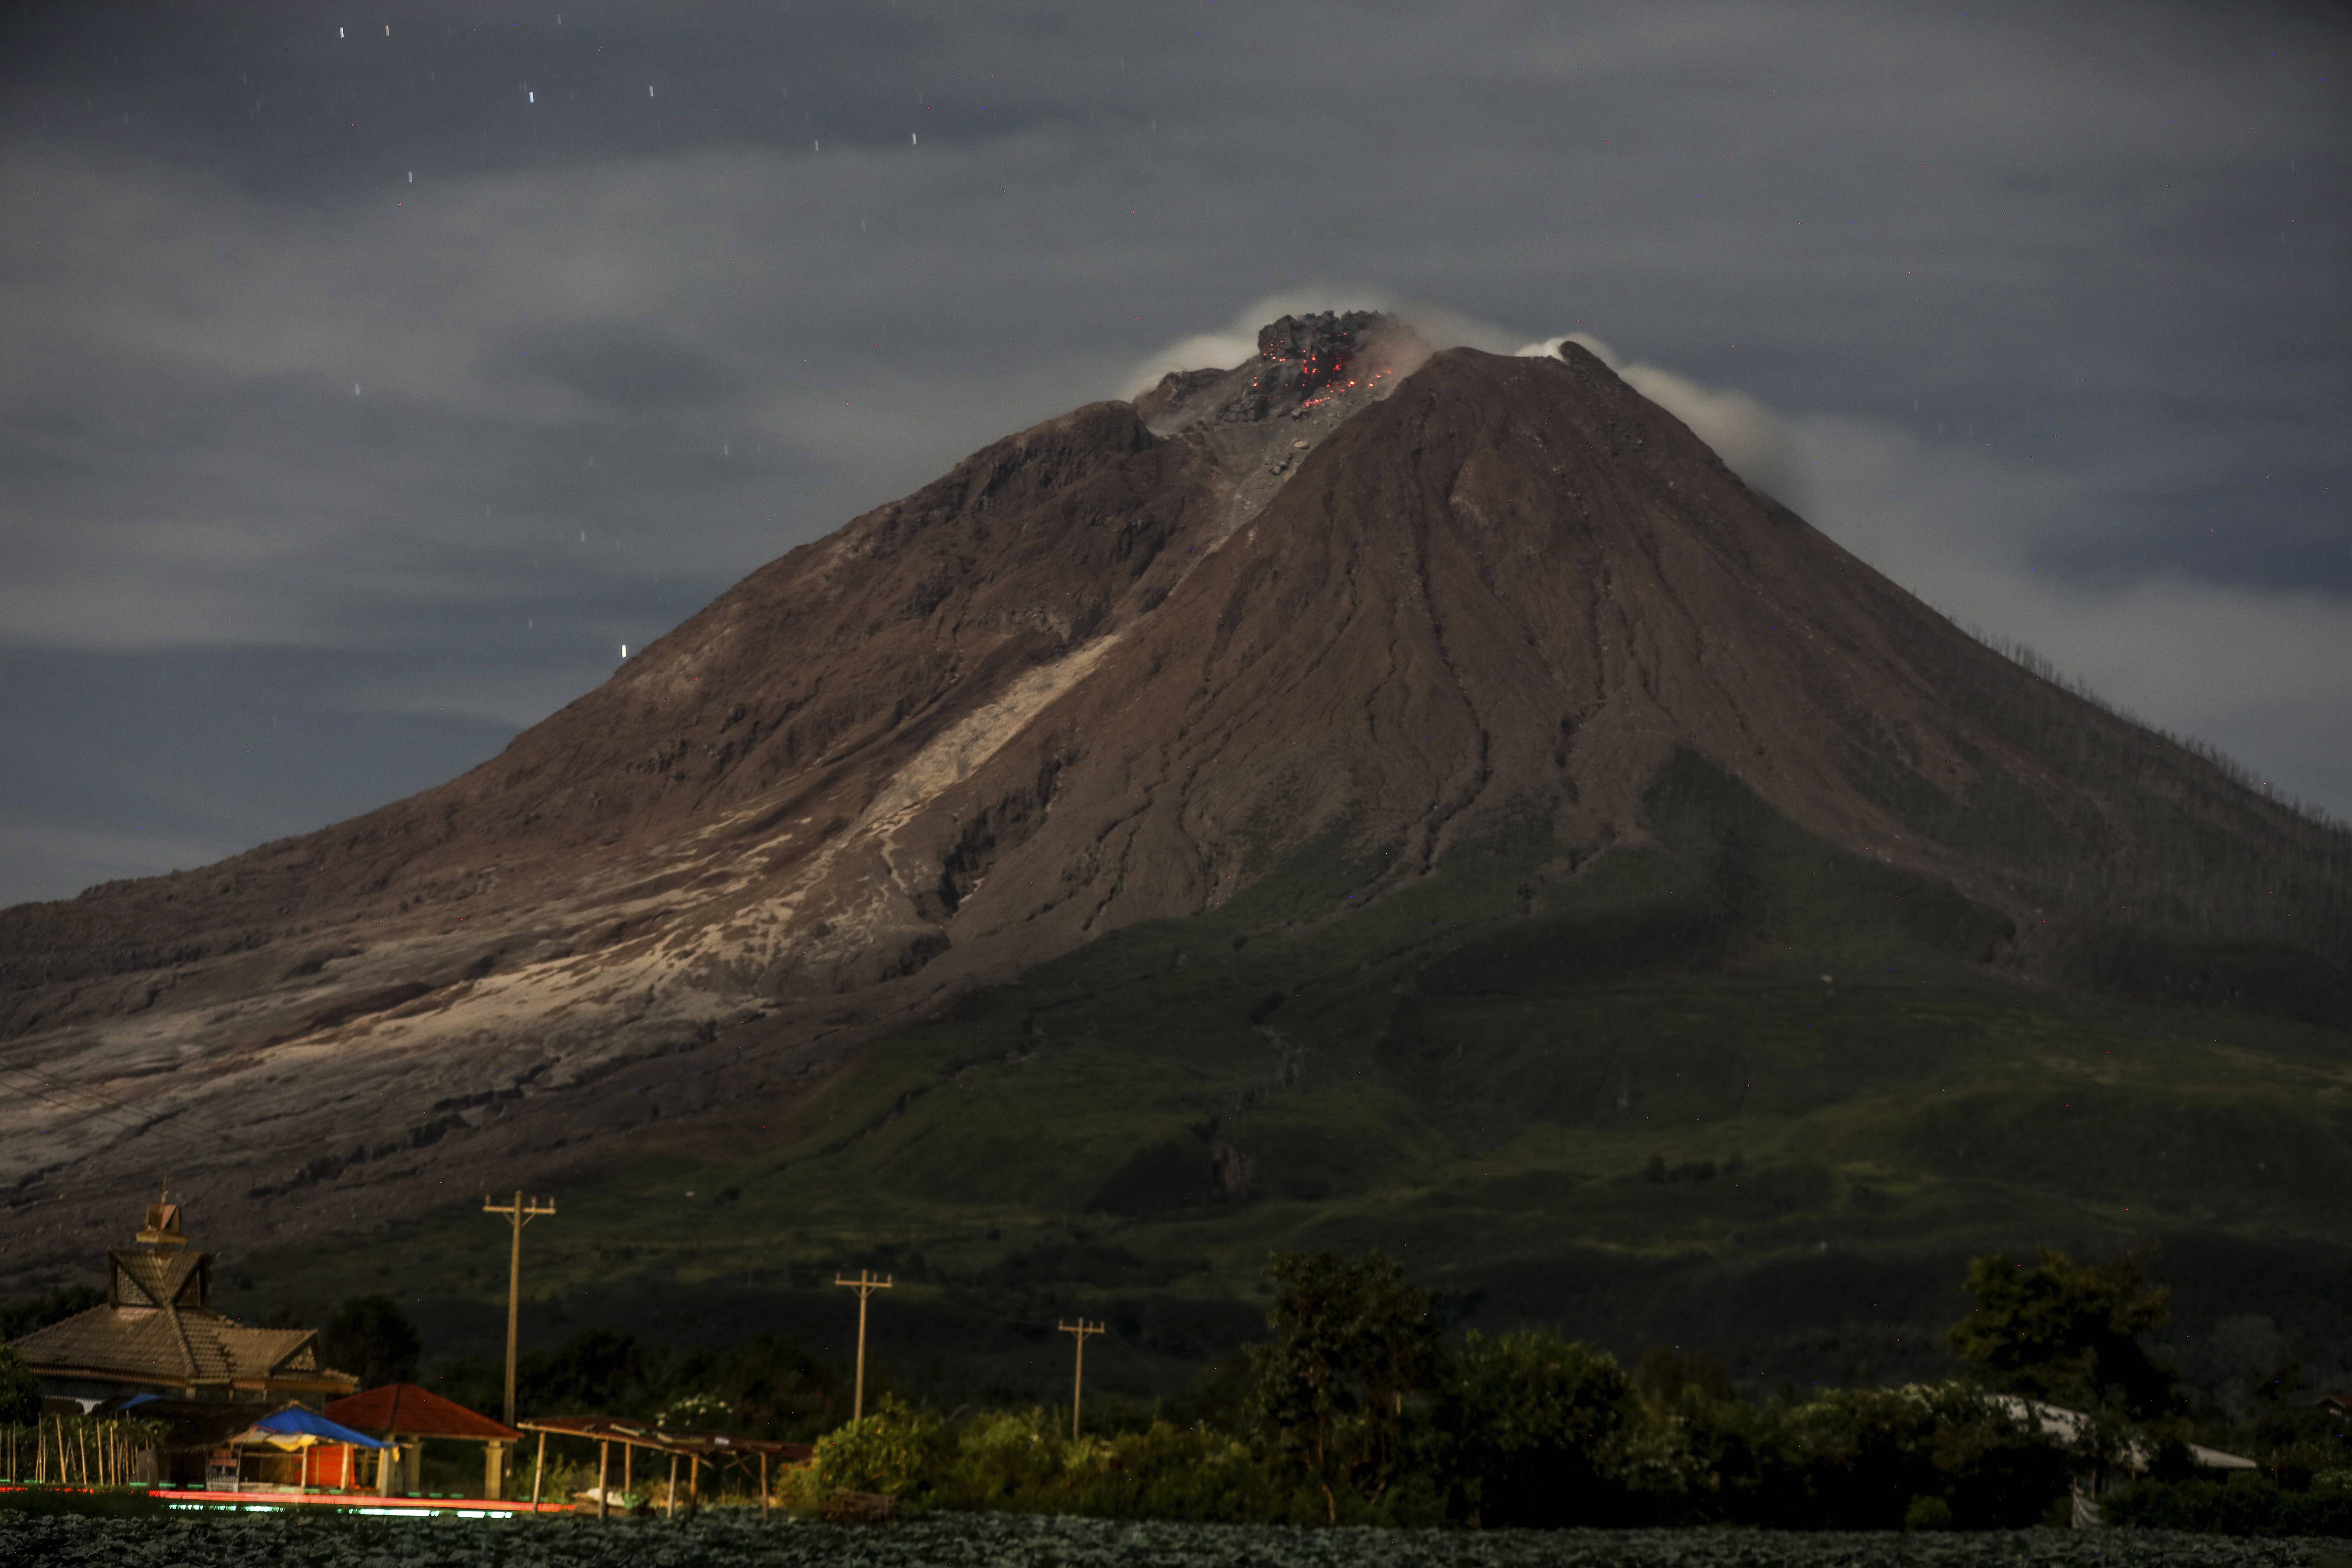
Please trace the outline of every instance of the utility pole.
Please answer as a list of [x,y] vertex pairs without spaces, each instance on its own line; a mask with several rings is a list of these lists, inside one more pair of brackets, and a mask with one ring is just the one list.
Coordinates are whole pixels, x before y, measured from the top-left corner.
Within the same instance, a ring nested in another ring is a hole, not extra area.
[[1058,1326],[1060,1331],[1073,1333],[1076,1343],[1076,1370],[1074,1381],[1072,1435],[1074,1442],[1078,1438],[1080,1428],[1080,1410],[1082,1398],[1084,1343],[1089,1335],[1098,1335],[1107,1331],[1107,1324],[1101,1322],[1088,1323],[1082,1316],[1076,1325],[1062,1321]]
[[853,1422],[862,1419],[868,1300],[875,1290],[890,1289],[893,1285],[892,1276],[873,1279],[864,1268],[855,1280],[836,1276],[835,1285],[856,1289],[859,1301],[858,1327],[854,1388]]
[[497,1205],[486,1194],[483,1212],[509,1216],[512,1231],[504,1394],[504,1422],[511,1427],[516,1417],[516,1384],[519,1317],[520,1245],[522,1229],[530,1218],[556,1213],[552,1198],[527,1200],[519,1189],[509,1205]]

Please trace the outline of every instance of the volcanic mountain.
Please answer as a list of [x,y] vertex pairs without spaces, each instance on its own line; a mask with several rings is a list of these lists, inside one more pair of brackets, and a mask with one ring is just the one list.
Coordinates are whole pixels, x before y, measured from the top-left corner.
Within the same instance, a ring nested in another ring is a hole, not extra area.
[[[193,870],[0,912],[6,1258],[23,1280],[88,1249],[118,1220],[126,1187],[167,1171],[213,1239],[252,1247],[422,1209],[455,1192],[614,1160],[648,1123],[751,1159],[833,1118],[828,1151],[941,1107],[975,1060],[1025,1062],[1058,1037],[1034,986],[1087,963],[1086,1058],[1108,1096],[1175,1073],[1159,1124],[1020,1156],[1045,1172],[986,1186],[995,1205],[1115,1214],[1348,1197],[1509,1142],[1496,1120],[1601,1130],[1630,1170],[1673,1135],[1632,1025],[1559,1022],[1598,999],[1717,990],[1823,1000],[1916,982],[2006,1000],[2095,995],[2166,1018],[2213,1008],[2341,1047],[2352,1013],[2352,849],[2345,834],[1979,644],[1736,475],[1690,431],[1572,342],[1549,360],[1429,348],[1394,318],[1354,313],[1273,322],[1246,364],[1173,374],[1136,401],[1095,403],[987,447],[926,488],[772,562],[472,773],[354,820]],[[1301,1121],[1318,1078],[1306,999],[1330,995],[1401,1098],[1337,1132]],[[1395,1131],[1449,1093],[1436,1061],[1475,1063],[1484,1025],[1442,1020],[1444,997],[1526,1008],[1534,1024],[1476,1112]],[[883,1053],[1015,1016],[995,1035],[853,1115]],[[1940,1059],[1936,1029],[1901,1026],[1853,1074]],[[1198,1040],[1121,1066],[1115,1041],[1187,1016]],[[942,1154],[921,1201],[950,1201],[978,1176]],[[1759,1081],[1764,1046],[1689,1072]],[[1178,969],[1224,991],[1134,990]],[[1318,1138],[1385,1154],[1308,1158]],[[995,1171],[1012,1157],[937,1137]]]

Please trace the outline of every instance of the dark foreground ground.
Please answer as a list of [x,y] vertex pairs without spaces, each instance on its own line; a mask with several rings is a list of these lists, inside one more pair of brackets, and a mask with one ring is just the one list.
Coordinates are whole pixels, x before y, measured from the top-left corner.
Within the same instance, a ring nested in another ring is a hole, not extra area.
[[1929,1535],[1719,1531],[1412,1531],[1183,1525],[1001,1515],[940,1515],[883,1526],[842,1527],[709,1514],[687,1523],[550,1520],[508,1522],[201,1514],[146,1521],[0,1514],[0,1563],[173,1568],[408,1568],[412,1565],[612,1565],[615,1568],[1877,1568],[1881,1566],[2130,1564],[2141,1568],[2352,1563],[2342,1542],[2307,1540],[2242,1541],[2166,1532],[2034,1531],[2012,1533]]

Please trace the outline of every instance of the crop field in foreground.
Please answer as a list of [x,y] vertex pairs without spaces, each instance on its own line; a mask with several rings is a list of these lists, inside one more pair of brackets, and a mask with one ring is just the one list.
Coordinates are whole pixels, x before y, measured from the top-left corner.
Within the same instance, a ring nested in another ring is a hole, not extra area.
[[881,1526],[846,1527],[709,1514],[689,1521],[546,1520],[496,1522],[241,1515],[182,1516],[155,1521],[0,1515],[0,1563],[188,1568],[270,1563],[273,1568],[470,1568],[587,1565],[593,1568],[1883,1568],[2133,1565],[2137,1568],[2190,1568],[2352,1563],[2341,1541],[2249,1541],[2168,1532],[2032,1531],[2009,1533],[1930,1535],[1720,1531],[1422,1531],[1139,1523],[1014,1515],[937,1515]]

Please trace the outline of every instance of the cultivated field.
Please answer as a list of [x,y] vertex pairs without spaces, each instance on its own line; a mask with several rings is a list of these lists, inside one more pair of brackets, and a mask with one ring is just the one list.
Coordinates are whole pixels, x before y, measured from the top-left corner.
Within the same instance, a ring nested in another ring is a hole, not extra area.
[[2032,1531],[2012,1533],[1928,1535],[1723,1531],[1409,1531],[1209,1526],[1000,1515],[940,1515],[883,1526],[841,1527],[708,1514],[690,1521],[556,1520],[491,1521],[207,1514],[147,1521],[0,1514],[0,1563],[186,1568],[375,1568],[573,1565],[599,1568],[1876,1568],[2132,1566],[2136,1568],[2229,1568],[2347,1563],[2342,1542],[2246,1541],[2161,1532]]

